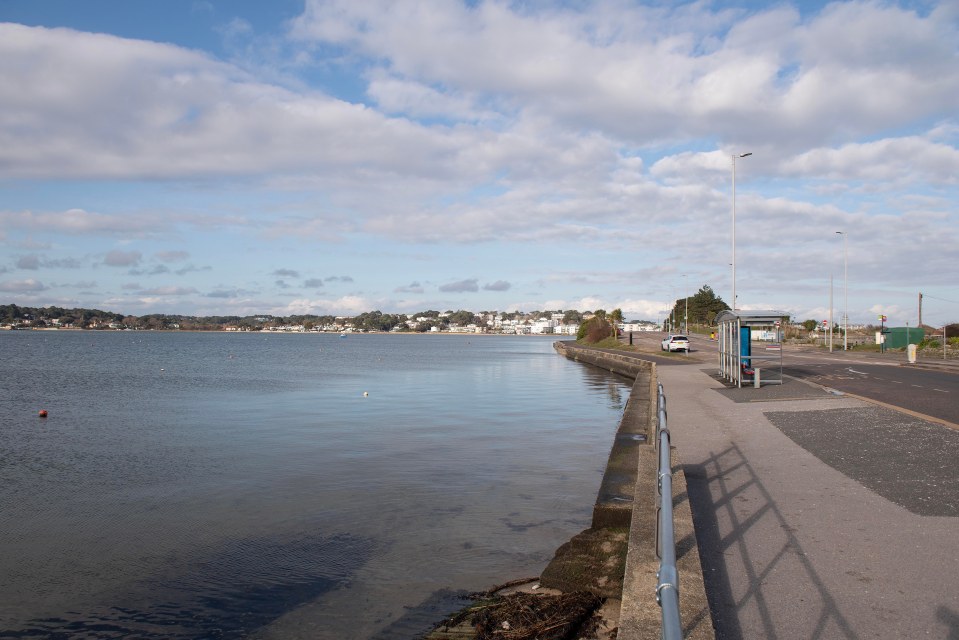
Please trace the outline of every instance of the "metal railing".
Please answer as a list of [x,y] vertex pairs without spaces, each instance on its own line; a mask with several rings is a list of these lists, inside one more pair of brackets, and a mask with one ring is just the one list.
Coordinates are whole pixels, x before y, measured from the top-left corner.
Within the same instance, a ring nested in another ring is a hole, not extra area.
[[681,640],[682,630],[679,607],[679,585],[674,535],[672,492],[672,479],[670,455],[670,436],[667,426],[666,402],[662,384],[658,384],[658,423],[655,443],[658,448],[657,487],[659,497],[657,511],[657,530],[656,535],[657,555],[660,559],[660,565],[657,576],[656,599],[661,608],[662,623],[661,636],[664,640]]

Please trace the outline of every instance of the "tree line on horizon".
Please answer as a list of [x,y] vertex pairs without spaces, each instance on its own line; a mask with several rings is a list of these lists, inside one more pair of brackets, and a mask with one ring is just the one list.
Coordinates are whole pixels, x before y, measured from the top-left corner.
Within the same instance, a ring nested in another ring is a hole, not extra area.
[[[28,323],[33,327],[58,326],[71,326],[77,328],[120,326],[124,328],[152,330],[221,330],[226,327],[235,327],[242,330],[253,330],[278,326],[303,325],[306,329],[334,325],[345,316],[307,314],[286,316],[262,314],[243,316],[193,316],[174,314],[149,314],[141,316],[128,315],[96,309],[68,308],[53,306],[38,308],[8,304],[0,306],[0,325]],[[422,319],[412,331],[426,332],[435,327],[441,329],[451,326],[463,326],[485,322],[483,318],[493,314],[506,320],[525,319],[534,321],[561,313],[565,324],[580,324],[586,317],[607,315],[604,309],[588,312],[570,310],[519,312],[482,311],[478,313],[465,310],[445,311],[427,310],[410,314],[391,314],[375,310],[348,317],[349,323],[355,330],[387,332],[399,327],[405,329],[407,320]],[[617,309],[610,313],[621,322],[623,317],[621,310]]]

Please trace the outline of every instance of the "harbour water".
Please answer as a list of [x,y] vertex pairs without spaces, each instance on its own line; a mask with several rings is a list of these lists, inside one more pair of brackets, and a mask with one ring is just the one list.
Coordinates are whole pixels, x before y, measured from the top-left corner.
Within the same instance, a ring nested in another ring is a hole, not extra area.
[[628,381],[557,356],[549,338],[476,336],[322,335],[118,332],[3,332],[0,343],[0,638],[411,638],[459,603],[455,596],[519,577],[538,575],[559,545],[589,525],[591,509],[628,391]]

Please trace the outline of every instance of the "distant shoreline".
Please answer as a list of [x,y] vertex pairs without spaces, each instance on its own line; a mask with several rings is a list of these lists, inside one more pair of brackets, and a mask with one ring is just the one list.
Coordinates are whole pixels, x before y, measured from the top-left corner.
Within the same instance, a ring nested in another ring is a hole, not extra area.
[[566,338],[574,340],[576,336],[568,334],[483,333],[448,332],[450,331],[427,332],[347,331],[343,332],[327,331],[282,331],[258,330],[254,331],[234,331],[219,329],[93,329],[46,327],[41,328],[19,327],[15,328],[5,327],[0,327],[0,331],[21,332],[29,331],[38,332],[135,333],[212,333],[235,334],[291,335],[322,335],[350,337],[368,335],[442,336],[538,338]]

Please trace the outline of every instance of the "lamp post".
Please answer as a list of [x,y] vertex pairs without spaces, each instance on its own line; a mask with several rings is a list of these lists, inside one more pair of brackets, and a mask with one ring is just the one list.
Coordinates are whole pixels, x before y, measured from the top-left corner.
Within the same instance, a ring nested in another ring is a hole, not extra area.
[[841,235],[843,239],[844,267],[844,322],[843,326],[844,336],[844,351],[848,351],[848,264],[847,241],[847,233],[843,231],[836,231],[836,234]]
[[736,290],[736,159],[751,156],[751,152],[731,155],[732,167],[732,309],[735,311],[737,307]]
[[683,333],[688,336],[688,285],[687,274],[683,274],[684,282],[685,309],[684,314],[684,324]]

